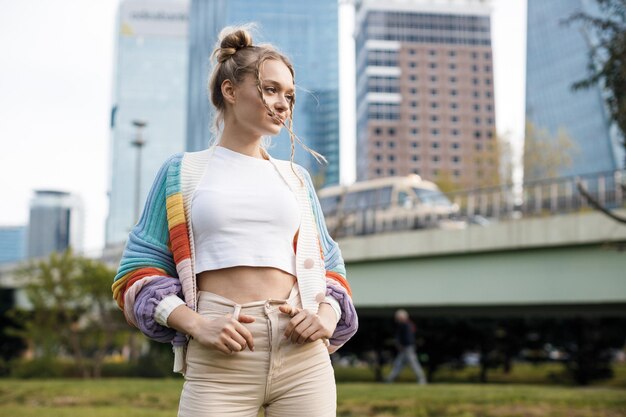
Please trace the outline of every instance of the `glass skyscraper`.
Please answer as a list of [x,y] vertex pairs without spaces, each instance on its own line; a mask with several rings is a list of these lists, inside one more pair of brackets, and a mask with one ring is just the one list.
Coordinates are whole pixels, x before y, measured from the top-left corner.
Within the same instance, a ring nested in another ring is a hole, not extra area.
[[[304,143],[327,158],[329,165],[321,165],[296,143],[295,162],[304,166],[324,185],[339,183],[339,114],[338,31],[338,0],[322,0],[305,2],[286,0],[193,0],[191,4],[189,28],[190,55],[189,62],[189,91],[187,121],[187,150],[194,151],[206,148],[211,137],[210,126],[213,115],[207,92],[208,76],[210,69],[210,55],[217,41],[217,37],[222,28],[230,25],[254,22],[258,25],[258,32],[252,33],[255,44],[266,42],[272,43],[290,58],[294,66],[296,75],[296,106],[294,112],[294,131]],[[281,159],[290,159],[290,143],[288,131],[284,128],[280,135],[272,138],[271,156]]]
[[[106,242],[108,246],[126,241],[130,228],[137,222],[135,203],[136,193],[139,192],[139,203],[143,205],[154,177],[160,166],[170,155],[185,150],[185,135],[188,43],[187,38],[188,2],[180,0],[126,0],[121,3],[118,16],[117,49],[111,123],[110,181],[109,188],[109,210],[106,229]],[[145,144],[141,149],[140,170],[140,186],[136,188],[137,149],[130,144],[136,139],[137,130],[132,121],[145,123],[142,134]]]
[[27,226],[0,226],[0,264],[7,263],[18,262],[24,259],[26,255],[26,250]]
[[44,257],[53,252],[61,252],[70,247],[76,252],[81,252],[83,248],[84,228],[84,217],[82,201],[78,196],[66,192],[51,190],[38,190],[30,203],[30,212],[28,230],[28,257]]
[[564,25],[559,23],[577,11],[595,12],[590,1],[584,0],[528,0],[526,90],[526,117],[537,129],[547,129],[551,136],[556,137],[559,129],[563,129],[572,140],[573,148],[570,152],[572,162],[571,166],[559,168],[558,176],[566,176],[613,170],[617,168],[622,160],[615,128],[611,129],[609,115],[604,103],[600,86],[572,92],[571,85],[587,76],[588,52],[593,42],[593,34],[586,31],[580,24]]

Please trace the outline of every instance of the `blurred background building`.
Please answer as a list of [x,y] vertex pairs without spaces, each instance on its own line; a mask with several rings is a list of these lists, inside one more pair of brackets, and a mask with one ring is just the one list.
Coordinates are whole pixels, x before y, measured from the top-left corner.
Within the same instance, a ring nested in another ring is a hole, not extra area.
[[526,119],[537,129],[546,129],[555,141],[560,128],[572,140],[569,149],[559,149],[560,152],[568,152],[572,162],[559,167],[557,176],[566,176],[614,170],[618,168],[623,160],[620,149],[617,129],[612,124],[603,99],[603,93],[599,85],[595,85],[588,89],[572,91],[571,85],[587,76],[588,52],[594,41],[594,34],[578,24],[565,25],[561,22],[577,11],[596,14],[597,8],[594,1],[580,0],[528,0],[527,17],[526,113]]
[[[339,183],[339,80],[338,57],[338,0],[321,0],[305,2],[282,0],[265,0],[252,2],[243,0],[191,0],[189,31],[190,52],[189,61],[189,91],[187,121],[187,150],[193,151],[205,149],[211,137],[210,124],[213,114],[207,94],[208,76],[210,69],[210,55],[215,46],[219,32],[224,26],[255,21],[258,25],[258,32],[252,32],[255,44],[266,42],[272,43],[290,58],[294,66],[296,75],[296,105],[294,113],[294,131],[303,142],[327,158],[328,166],[320,165],[307,152],[297,145],[295,161],[308,169],[318,184],[329,185]],[[280,159],[290,159],[291,148],[288,131],[284,128],[280,135],[272,138],[271,156]]]
[[70,247],[77,252],[83,251],[84,227],[84,211],[82,201],[78,196],[67,192],[51,190],[37,190],[30,203],[30,210],[28,230],[28,247],[27,256],[30,258],[47,256],[53,252],[61,252]]
[[[120,3],[117,26],[117,46],[111,119],[110,181],[108,188],[109,206],[106,228],[106,246],[127,240],[129,230],[137,222],[134,203],[138,192],[140,204],[144,203],[155,175],[162,163],[171,155],[185,150],[185,129],[186,113],[188,4],[186,0],[125,0]],[[144,146],[135,147],[130,143],[136,140],[139,130],[132,122],[146,123],[143,129]],[[136,170],[138,159],[140,164],[139,182],[140,186],[136,188],[137,178]],[[141,158],[136,157],[140,148]]]
[[0,264],[18,262],[24,259],[26,255],[27,231],[27,226],[0,226]]
[[480,0],[448,1],[419,0],[410,2],[395,0],[362,0],[356,2],[355,38],[357,83],[356,90],[357,119],[356,136],[357,181],[387,176],[417,174],[426,179],[451,183],[455,187],[476,187],[498,181],[498,148],[496,142],[490,11],[489,2]]

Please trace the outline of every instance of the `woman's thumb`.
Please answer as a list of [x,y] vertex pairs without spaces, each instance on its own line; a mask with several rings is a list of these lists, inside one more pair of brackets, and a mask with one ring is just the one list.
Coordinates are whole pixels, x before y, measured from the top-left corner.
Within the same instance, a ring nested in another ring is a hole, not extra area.
[[254,317],[247,315],[243,314],[239,314],[238,321],[242,323],[251,323],[255,321],[256,320]]

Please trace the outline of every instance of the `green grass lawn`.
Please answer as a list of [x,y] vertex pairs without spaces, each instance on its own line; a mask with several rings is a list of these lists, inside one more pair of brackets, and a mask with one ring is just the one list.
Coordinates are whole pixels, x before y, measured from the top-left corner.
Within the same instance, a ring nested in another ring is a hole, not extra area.
[[[434,384],[426,386],[402,383],[389,385],[369,383],[343,383],[338,385],[338,416],[364,417],[368,416],[479,417],[615,417],[626,416],[626,390],[621,388],[603,387],[586,388],[514,385]],[[0,416],[15,417],[146,417],[175,416],[182,383],[182,379],[156,379],[48,380],[28,380],[0,379]]]

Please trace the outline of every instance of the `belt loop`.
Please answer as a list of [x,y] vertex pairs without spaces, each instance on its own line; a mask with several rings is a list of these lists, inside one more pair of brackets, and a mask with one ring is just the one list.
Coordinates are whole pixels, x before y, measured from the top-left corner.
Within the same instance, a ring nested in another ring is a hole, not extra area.
[[234,306],[233,317],[236,321],[237,320],[239,319],[239,315],[241,310],[241,305],[237,304]]

